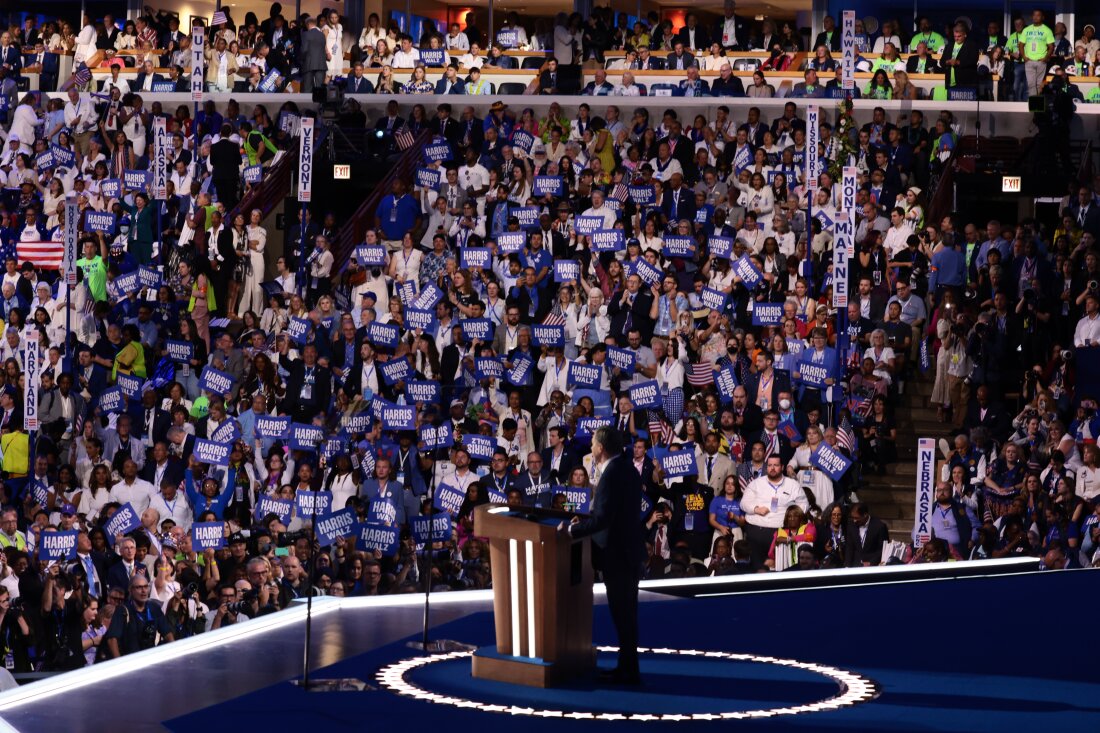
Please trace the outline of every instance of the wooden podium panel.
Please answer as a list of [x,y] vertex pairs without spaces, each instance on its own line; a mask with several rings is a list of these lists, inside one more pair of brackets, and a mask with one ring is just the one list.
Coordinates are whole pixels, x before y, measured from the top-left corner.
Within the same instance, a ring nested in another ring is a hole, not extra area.
[[494,600],[496,647],[479,649],[473,656],[473,676],[529,686],[547,687],[586,673],[594,667],[595,657],[592,642],[593,573],[588,539],[573,539],[557,530],[558,523],[571,519],[570,513],[546,509],[483,505],[475,509],[474,530],[476,535],[489,538]]

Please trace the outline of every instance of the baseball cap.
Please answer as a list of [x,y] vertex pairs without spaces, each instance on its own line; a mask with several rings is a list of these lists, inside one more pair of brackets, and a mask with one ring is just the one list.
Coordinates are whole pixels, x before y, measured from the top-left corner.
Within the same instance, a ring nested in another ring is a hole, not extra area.
[[65,515],[74,516],[77,512],[76,507],[69,503],[63,503],[60,508],[60,514]]

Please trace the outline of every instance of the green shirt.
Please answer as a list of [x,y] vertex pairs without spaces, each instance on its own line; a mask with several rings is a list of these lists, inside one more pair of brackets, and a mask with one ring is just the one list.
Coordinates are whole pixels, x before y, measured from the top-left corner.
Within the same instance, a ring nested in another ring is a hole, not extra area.
[[943,36],[933,30],[926,33],[920,33],[916,35],[911,39],[910,48],[910,53],[915,53],[917,47],[920,42],[924,42],[931,53],[939,53],[943,48],[945,44],[945,40]]
[[1049,47],[1054,44],[1055,38],[1050,28],[1045,25],[1028,25],[1019,33],[1018,42],[1024,46],[1024,58],[1032,61],[1044,61],[1047,57]]
[[93,259],[82,258],[77,261],[76,265],[82,270],[84,279],[93,298],[97,301],[107,301],[106,282],[107,268],[101,256],[97,255]]

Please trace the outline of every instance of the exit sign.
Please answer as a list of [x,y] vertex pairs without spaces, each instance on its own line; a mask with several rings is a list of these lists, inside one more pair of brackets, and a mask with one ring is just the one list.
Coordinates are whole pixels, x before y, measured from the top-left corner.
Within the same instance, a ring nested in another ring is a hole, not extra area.
[[348,180],[351,176],[351,168],[350,164],[334,164],[333,169],[333,178],[337,180]]
[[1002,177],[1002,192],[1007,193],[1017,193],[1021,191],[1021,176],[1010,176],[1006,175]]

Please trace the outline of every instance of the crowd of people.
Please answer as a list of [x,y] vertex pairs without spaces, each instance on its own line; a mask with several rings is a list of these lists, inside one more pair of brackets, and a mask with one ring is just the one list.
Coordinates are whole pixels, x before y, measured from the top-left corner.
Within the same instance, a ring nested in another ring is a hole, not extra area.
[[[416,38],[403,31],[395,18],[384,24],[374,12],[357,35],[335,8],[286,19],[281,4],[273,2],[269,17],[261,20],[250,11],[239,24],[227,6],[214,15],[204,47],[206,89],[217,92],[256,93],[283,91],[293,81],[303,93],[331,82],[353,93],[490,95],[500,91],[482,76],[482,70],[531,68],[534,78],[518,84],[523,93],[610,96],[650,96],[661,93],[634,79],[639,72],[683,69],[684,75],[656,85],[675,95],[774,97],[781,86],[769,74],[803,72],[804,78],[784,94],[795,97],[844,97],[840,76],[841,32],[831,15],[813,41],[792,23],[750,22],[738,16],[731,0],[713,22],[702,22],[690,11],[679,28],[653,11],[639,19],[598,6],[585,18],[578,13],[525,22],[514,12],[505,13],[498,29],[480,30],[473,10],[445,31],[425,22]],[[1064,22],[1050,23],[1041,10],[1014,17],[1012,31],[1006,38],[998,20],[989,21],[984,33],[962,21],[938,29],[924,16],[909,29],[895,19],[884,20],[876,33],[867,33],[860,18],[855,23],[856,70],[873,74],[852,93],[876,99],[920,99],[935,92],[914,83],[910,75],[943,75],[942,93],[953,87],[969,89],[980,98],[1019,102],[1040,94],[1048,75],[1071,87],[1074,77],[1092,77],[1100,60],[1100,42],[1091,23],[1083,26],[1080,39],[1070,40]],[[139,72],[136,80],[121,81],[133,91],[188,91],[192,62],[190,28],[181,28],[178,15],[146,7],[143,15],[123,23],[110,15],[73,24],[60,20],[38,24],[32,16],[0,37],[0,91],[5,75],[14,83],[24,70],[39,72],[41,89],[54,90],[59,80],[55,53],[74,53],[74,71],[82,65]],[[738,77],[734,53],[759,53],[751,79]],[[393,71],[413,70],[407,82],[396,78]],[[443,68],[443,78],[428,80],[425,73]],[[584,83],[579,70],[593,71],[594,80]],[[1089,101],[1100,100],[1100,92],[1090,91]],[[512,51],[545,56],[515,56]]]
[[[688,120],[669,110],[548,106],[545,116],[494,102],[487,109],[389,105],[370,125],[398,157],[402,131],[433,134],[414,180],[397,180],[344,269],[331,245],[343,223],[317,207],[286,229],[273,273],[266,269],[264,213],[240,210],[241,196],[279,155],[294,154],[302,111],[288,102],[274,123],[261,106],[245,119],[233,101],[171,116],[139,92],[98,98],[73,88],[64,102],[26,94],[3,127],[0,312],[5,331],[0,374],[0,629],[12,672],[70,669],[279,610],[308,594],[361,595],[486,587],[492,582],[486,543],[474,533],[473,510],[488,501],[586,512],[600,478],[590,452],[592,432],[605,425],[622,433],[645,490],[646,577],[677,577],[1034,555],[1049,569],[1092,565],[1100,542],[1100,460],[1095,395],[1078,389],[1074,364],[1100,342],[1100,203],[1096,181],[1073,187],[1054,230],[1033,218],[1011,224],[953,212],[933,217],[928,196],[958,136],[950,113],[928,120],[917,109],[894,121],[879,107],[859,126],[843,104],[821,124],[819,151],[807,151],[804,113],[792,102],[772,120],[752,106],[721,106]],[[929,542],[898,543],[859,492],[898,462],[896,411],[924,372],[946,434]],[[858,169],[855,242],[844,314],[833,308],[833,234],[841,203],[837,172],[849,154]],[[166,202],[150,196],[148,171],[155,120],[165,119],[172,171]],[[413,520],[432,513],[452,517],[449,538],[417,545]],[[76,227],[80,253],[71,290],[57,276],[68,227]],[[335,534],[314,532],[323,519],[344,512],[349,521]],[[54,558],[54,534],[75,533],[71,551]],[[818,185],[805,179],[809,154],[823,158]],[[384,549],[359,528],[394,530]],[[27,380],[35,380],[36,410],[25,404]],[[78,222],[66,221],[70,196],[80,209]]]

